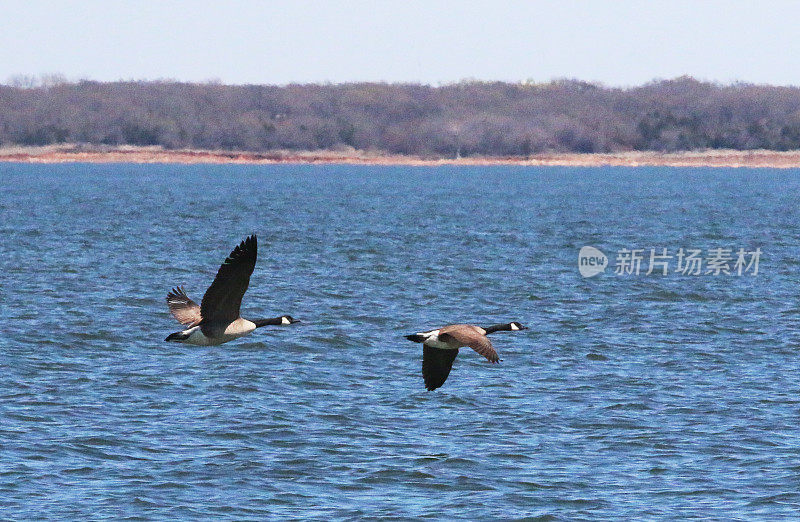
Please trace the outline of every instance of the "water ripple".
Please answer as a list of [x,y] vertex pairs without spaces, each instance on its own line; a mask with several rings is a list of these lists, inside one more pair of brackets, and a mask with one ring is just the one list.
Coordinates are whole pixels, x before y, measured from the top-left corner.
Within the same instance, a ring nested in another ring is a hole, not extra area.
[[[537,520],[634,519],[793,519],[800,508],[796,477],[800,469],[798,288],[800,284],[800,221],[796,204],[800,184],[794,171],[699,169],[434,168],[323,166],[1,165],[0,315],[4,326],[0,367],[0,518],[19,519],[471,519]],[[253,318],[288,313],[304,321],[295,328],[271,329],[220,347],[200,348],[162,342],[176,326],[166,312],[162,296],[179,283],[198,301],[230,247],[252,231],[260,235],[259,261],[242,309]],[[620,248],[762,248],[765,254],[758,277],[577,275],[576,254],[587,243],[612,253]],[[404,340],[405,334],[452,321],[492,323],[513,319],[533,329],[493,338],[503,363],[491,366],[470,350],[462,350],[444,387],[430,394],[421,384],[419,347]]]

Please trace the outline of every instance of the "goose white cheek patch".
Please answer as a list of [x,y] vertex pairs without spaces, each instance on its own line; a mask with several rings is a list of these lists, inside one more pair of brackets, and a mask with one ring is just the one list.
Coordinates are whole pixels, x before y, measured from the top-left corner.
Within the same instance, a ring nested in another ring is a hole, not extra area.
[[519,328],[516,324],[512,323],[511,326],[511,330],[514,331],[519,330]]

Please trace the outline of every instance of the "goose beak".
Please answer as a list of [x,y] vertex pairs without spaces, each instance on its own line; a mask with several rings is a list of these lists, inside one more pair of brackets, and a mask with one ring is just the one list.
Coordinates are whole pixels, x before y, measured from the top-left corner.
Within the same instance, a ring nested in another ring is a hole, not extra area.
[[301,323],[302,321],[296,319],[292,319],[290,322],[290,324]]

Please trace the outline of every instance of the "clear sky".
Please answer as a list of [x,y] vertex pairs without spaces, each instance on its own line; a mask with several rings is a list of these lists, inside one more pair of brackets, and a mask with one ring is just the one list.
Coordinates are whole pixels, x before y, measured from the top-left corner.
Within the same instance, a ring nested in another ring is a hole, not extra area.
[[14,76],[60,73],[72,80],[173,79],[188,81],[218,80],[227,83],[263,83],[372,81],[446,83],[468,78],[513,81],[573,78],[625,86],[688,74],[704,80],[800,85],[800,1],[681,0],[511,1],[275,1],[237,0],[223,1],[6,0],[0,4],[0,83]]

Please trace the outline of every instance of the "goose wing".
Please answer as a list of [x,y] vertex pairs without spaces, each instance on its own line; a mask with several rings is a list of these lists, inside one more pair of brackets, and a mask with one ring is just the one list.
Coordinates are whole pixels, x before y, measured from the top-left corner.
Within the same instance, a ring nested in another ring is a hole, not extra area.
[[458,349],[437,349],[423,344],[423,356],[422,373],[427,390],[431,391],[443,385],[447,378],[451,370],[453,362],[458,354]]
[[166,299],[170,312],[175,319],[180,323],[187,326],[194,326],[202,320],[201,307],[187,296],[183,288],[179,286],[172,289],[167,295]]
[[229,323],[239,318],[241,301],[248,287],[250,277],[254,269],[257,257],[257,237],[253,235],[244,240],[233,250],[220,267],[214,280],[204,295],[201,304],[201,312],[204,322],[218,323]]
[[467,346],[471,348],[491,362],[496,364],[500,360],[498,355],[487,336],[483,332],[483,330],[471,325],[454,325],[451,327],[447,327],[440,330],[439,339],[445,342],[450,342],[449,337],[453,339],[458,344],[462,346]]

